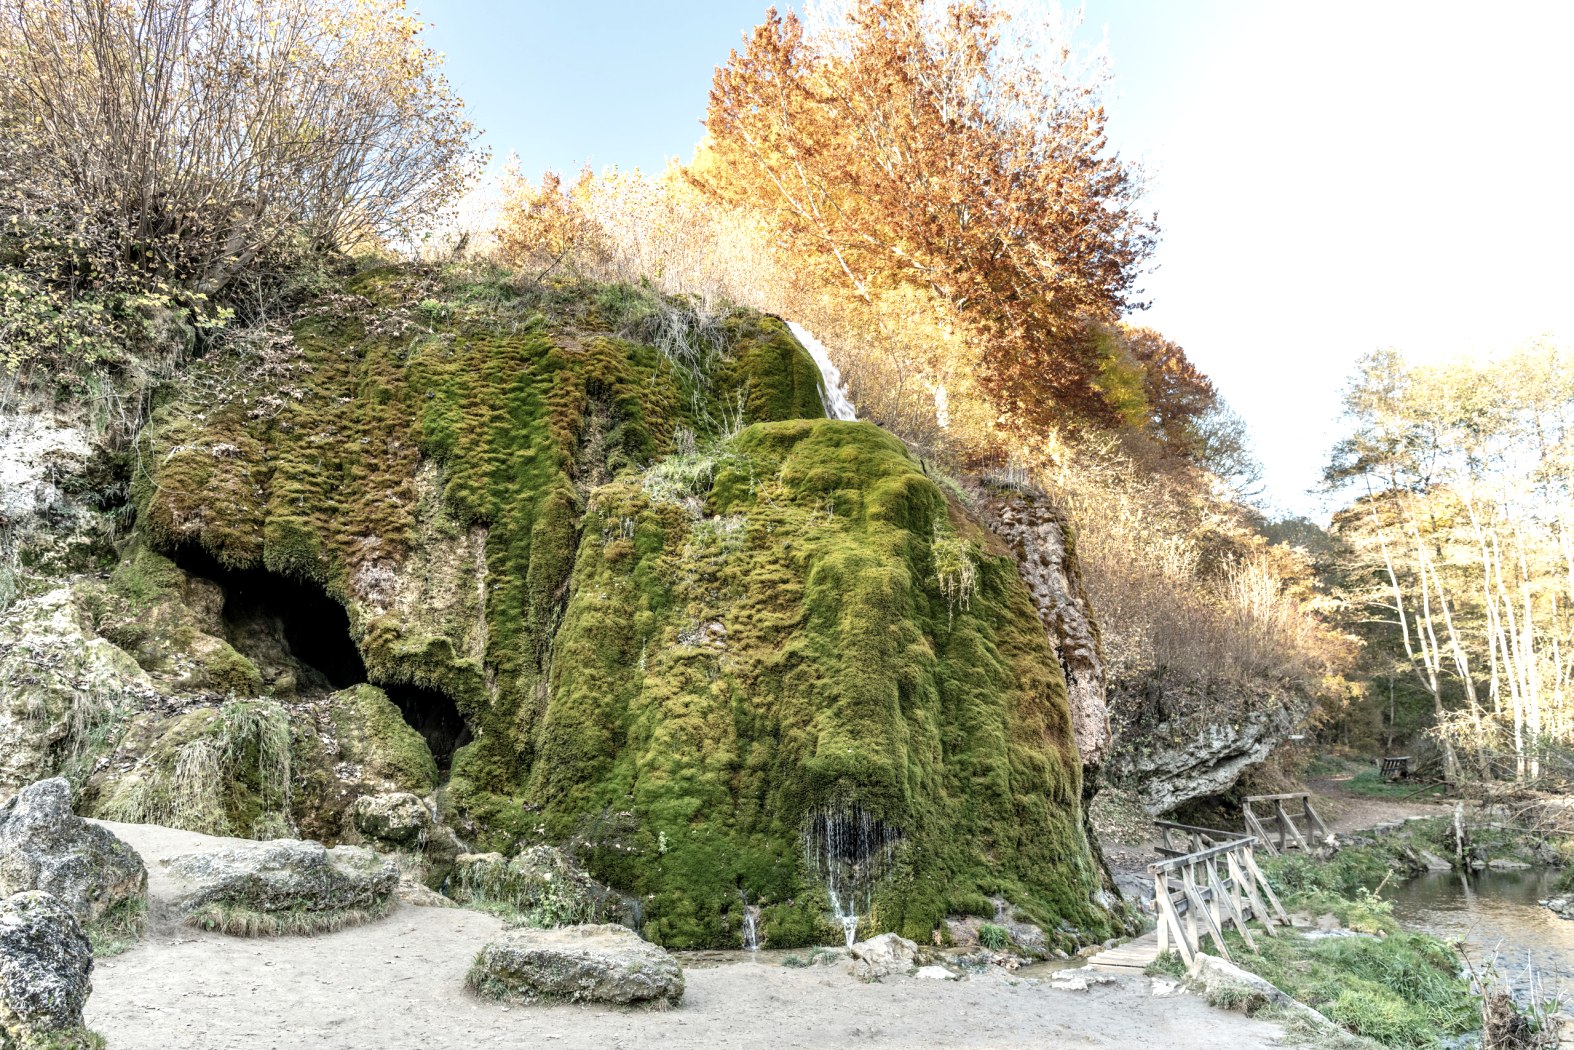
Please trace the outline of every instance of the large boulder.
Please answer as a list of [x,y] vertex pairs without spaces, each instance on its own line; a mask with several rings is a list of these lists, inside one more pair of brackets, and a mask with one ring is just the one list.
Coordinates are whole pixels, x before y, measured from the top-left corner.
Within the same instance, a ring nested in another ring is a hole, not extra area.
[[578,925],[544,930],[519,928],[508,931],[481,950],[466,980],[473,991],[491,998],[526,1002],[549,1001],[596,1002],[622,1004],[677,1003],[685,992],[682,969],[667,951],[647,942],[626,927],[615,925]]
[[70,785],[61,777],[34,783],[0,806],[0,897],[39,889],[55,896],[81,923],[92,923],[123,902],[143,899],[147,886],[147,870],[138,853],[107,830],[80,819],[72,810]]
[[279,840],[180,855],[166,862],[176,886],[170,905],[188,924],[240,935],[268,935],[318,932],[348,927],[380,917],[387,911],[399,882],[398,866],[367,849],[353,845],[326,849],[320,842],[296,840]]
[[368,838],[395,846],[414,847],[420,846],[433,822],[430,811],[419,797],[409,792],[396,792],[384,794],[362,796],[355,801],[351,813],[353,825],[358,832]]
[[26,891],[0,900],[0,1047],[72,1046],[71,1036],[81,1030],[83,1009],[91,989],[92,948],[75,915],[65,903],[45,891]]

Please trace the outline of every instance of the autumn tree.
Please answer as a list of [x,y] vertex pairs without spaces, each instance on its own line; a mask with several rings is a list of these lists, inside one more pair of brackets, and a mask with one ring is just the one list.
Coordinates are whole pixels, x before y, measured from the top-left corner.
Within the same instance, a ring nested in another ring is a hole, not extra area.
[[1116,413],[1100,386],[1105,363],[1088,327],[1137,306],[1136,281],[1155,244],[1156,226],[1140,209],[1138,174],[1107,149],[1099,75],[1081,76],[1062,32],[1045,34],[978,0],[949,4],[920,0],[854,0],[811,35],[796,15],[772,12],[714,78],[707,118],[709,142],[693,176],[720,200],[766,210],[795,252],[867,302],[901,286],[926,289],[982,347],[978,378],[1003,417],[1014,427],[1039,431],[1063,421],[1068,408],[1082,417],[1112,419]]
[[298,259],[353,244],[407,235],[454,199],[477,167],[473,130],[440,70],[441,58],[421,41],[422,24],[396,0],[0,0],[0,259],[11,269],[0,287],[0,331],[13,335],[4,352],[12,365],[48,341],[52,321],[62,345],[97,311],[138,311],[145,297],[210,313],[238,281],[280,272]]

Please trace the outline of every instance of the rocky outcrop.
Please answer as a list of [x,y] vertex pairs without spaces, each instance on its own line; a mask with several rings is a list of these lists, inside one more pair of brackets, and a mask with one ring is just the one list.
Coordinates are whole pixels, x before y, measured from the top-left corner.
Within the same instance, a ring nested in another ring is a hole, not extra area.
[[0,612],[0,800],[10,796],[27,784],[52,775],[74,759],[85,757],[90,735],[109,720],[114,709],[138,705],[155,694],[151,682],[130,655],[83,627],[84,613],[77,607],[69,587],[58,587],[36,596],[20,600]]
[[[860,908],[926,943],[955,896],[974,900],[1010,884],[1016,907],[1103,939],[1114,925],[1083,823],[1083,760],[1100,746],[1067,701],[1064,666],[1086,696],[1090,625],[1058,651],[1047,625],[1071,606],[1035,603],[1011,549],[892,435],[869,423],[827,420],[816,366],[779,320],[746,310],[704,320],[705,368],[655,329],[602,316],[602,288],[568,289],[529,314],[469,310],[473,290],[392,266],[354,274],[298,311],[265,384],[239,342],[193,358],[164,386],[136,440],[136,472],[109,478],[101,494],[132,531],[95,556],[113,572],[25,581],[29,596],[68,584],[57,606],[81,640],[111,647],[130,660],[113,678],[150,683],[97,732],[29,745],[28,780],[69,765],[87,816],[237,837],[336,840],[350,832],[410,852],[411,827],[348,811],[361,796],[405,792],[439,801],[422,857],[445,824],[444,856],[529,842],[573,843],[591,878],[640,903],[643,933],[683,949],[738,945],[747,914],[775,948],[818,943],[835,933],[830,894],[799,859],[809,811],[853,811],[866,799],[908,878],[877,880]],[[604,888],[558,901],[525,886],[515,894],[537,916],[604,919]],[[1029,538],[1042,521],[1013,533],[1073,584],[1065,537]],[[627,317],[667,318],[693,335],[685,305],[636,292]],[[274,915],[224,901],[224,915]]]
[[92,923],[119,905],[146,897],[147,871],[138,853],[107,830],[81,820],[72,810],[70,785],[61,777],[35,783],[0,806],[0,897],[37,889],[51,894],[82,923]]
[[0,1047],[48,1047],[63,1050],[81,1045],[83,1009],[91,989],[90,980],[94,964],[91,946],[70,908],[49,893],[29,890],[0,900]]
[[362,796],[352,805],[351,816],[355,829],[365,837],[394,846],[419,846],[433,822],[425,803],[411,792],[396,792],[386,794]]
[[455,900],[507,906],[527,926],[550,927],[623,921],[627,918],[621,898],[575,865],[559,848],[539,844],[526,849],[507,861],[498,853],[460,855],[448,886]]
[[1233,688],[1216,682],[1205,687],[1153,678],[1136,687],[1116,690],[1114,705],[1121,715],[1106,775],[1131,791],[1150,814],[1159,815],[1187,802],[1228,791],[1247,768],[1263,761],[1302,721],[1308,708],[1307,699],[1281,690]]
[[274,841],[181,855],[166,862],[176,886],[168,907],[188,924],[238,935],[265,935],[318,932],[355,925],[385,914],[400,879],[397,866],[365,848],[353,846],[324,847],[321,843],[297,840]]
[[680,966],[667,951],[647,942],[626,927],[615,925],[577,925],[548,930],[514,929],[482,948],[466,980],[471,990],[489,998],[525,1002],[549,1001],[594,1002],[628,1005],[678,1002],[684,994],[684,979]]
[[24,563],[35,571],[53,574],[82,570],[85,558],[102,550],[113,527],[92,505],[96,480],[92,475],[100,461],[89,428],[71,405],[26,404],[0,413],[0,609],[4,609],[15,592],[18,568]]
[[988,492],[979,502],[978,510],[986,525],[1012,549],[1020,573],[1059,658],[1065,677],[1074,733],[1084,767],[1093,770],[1107,758],[1111,738],[1104,665],[1090,605],[1075,557],[1070,524],[1041,491],[1008,489]]
[[1574,921],[1574,894],[1556,896],[1541,903],[1562,919]]

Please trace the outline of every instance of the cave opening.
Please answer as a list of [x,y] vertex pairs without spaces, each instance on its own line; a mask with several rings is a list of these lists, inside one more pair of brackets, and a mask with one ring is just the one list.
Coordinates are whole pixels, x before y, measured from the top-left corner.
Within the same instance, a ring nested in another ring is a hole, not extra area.
[[[293,691],[299,695],[326,694],[371,681],[363,658],[352,637],[347,610],[319,585],[260,568],[236,569],[224,565],[203,548],[185,545],[177,550],[173,559],[185,572],[217,584],[223,594],[222,619],[227,642],[267,672],[270,683],[278,684],[280,669],[294,677]],[[399,710],[405,721],[425,739],[443,775],[448,773],[454,751],[471,739],[470,731],[453,699],[440,689],[408,683],[375,681]]]

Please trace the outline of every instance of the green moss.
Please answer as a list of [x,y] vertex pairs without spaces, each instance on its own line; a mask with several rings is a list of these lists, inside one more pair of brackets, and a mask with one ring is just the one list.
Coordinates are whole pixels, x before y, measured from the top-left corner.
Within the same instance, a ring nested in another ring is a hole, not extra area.
[[331,701],[331,714],[337,740],[346,759],[367,767],[363,774],[389,782],[390,789],[425,795],[432,791],[438,779],[437,765],[424,738],[405,721],[399,710],[379,687],[362,684],[336,694]]
[[808,815],[817,808],[857,806],[902,829],[894,875],[876,894],[868,930],[892,929],[925,941],[956,897],[1004,895],[1037,917],[1066,922],[1101,940],[1109,919],[1090,899],[1097,885],[1080,824],[1080,769],[1070,734],[1063,681],[1015,568],[1005,559],[977,553],[976,594],[965,608],[946,596],[935,561],[936,523],[949,520],[945,497],[894,439],[870,425],[805,420],[753,425],[728,444],[700,521],[644,483],[605,485],[590,502],[569,604],[558,639],[551,700],[542,720],[530,793],[552,838],[572,836],[580,813],[629,807],[639,822],[631,844],[588,849],[596,875],[646,897],[646,935],[677,947],[737,944],[741,890],[762,906],[762,923],[773,946],[830,939],[824,895],[804,871],[802,837]]
[[[158,549],[197,542],[229,566],[260,567],[315,581],[350,606],[352,629],[373,678],[439,687],[455,699],[475,738],[455,754],[441,805],[466,837],[486,849],[526,841],[571,842],[597,878],[645,900],[648,936],[680,948],[739,944],[743,896],[760,907],[765,937],[780,947],[833,938],[824,893],[805,869],[802,839],[814,809],[856,807],[900,830],[891,875],[876,893],[863,931],[895,930],[924,941],[951,907],[1000,896],[1066,938],[1103,939],[1110,931],[1081,820],[1081,778],[1059,666],[1012,560],[990,549],[964,514],[890,435],[869,424],[826,421],[817,368],[778,320],[743,311],[715,321],[640,288],[519,288],[492,275],[465,285],[416,271],[370,270],[305,313],[294,327],[295,358],[265,385],[225,388],[223,376],[247,363],[213,358],[156,408],[140,454],[149,471],[135,483],[141,538]],[[442,520],[482,544],[477,648],[456,625],[391,610],[364,582],[423,555],[432,535],[415,479],[435,464]],[[430,775],[430,756],[397,742],[390,722],[389,767],[398,776]]]

